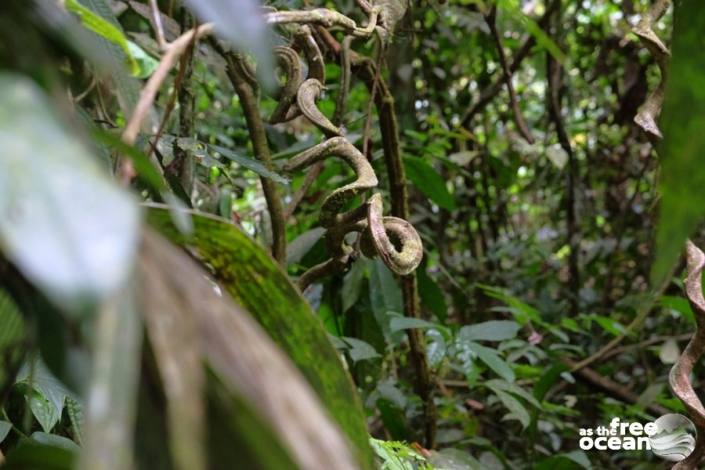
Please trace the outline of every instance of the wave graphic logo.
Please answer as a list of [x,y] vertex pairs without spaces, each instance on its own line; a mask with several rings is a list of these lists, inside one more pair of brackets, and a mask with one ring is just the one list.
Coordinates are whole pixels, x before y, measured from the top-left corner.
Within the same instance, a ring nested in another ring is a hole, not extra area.
[[657,428],[656,433],[649,436],[650,443],[652,452],[663,459],[674,462],[678,462],[689,456],[693,451],[695,447],[695,427],[690,419],[680,414],[666,414],[657,419],[654,423]]

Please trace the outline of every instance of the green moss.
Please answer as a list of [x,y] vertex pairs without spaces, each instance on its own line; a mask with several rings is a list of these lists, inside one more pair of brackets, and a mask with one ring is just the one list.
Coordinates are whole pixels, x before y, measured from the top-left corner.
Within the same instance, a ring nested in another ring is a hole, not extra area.
[[298,290],[290,281],[287,275],[265,250],[236,227],[225,221],[212,216],[192,213],[194,228],[192,235],[188,237],[179,232],[173,224],[168,209],[160,207],[150,207],[146,214],[150,224],[175,243],[190,246],[212,269],[219,282],[242,306],[246,308],[303,373],[332,417],[346,434],[356,450],[362,468],[374,469],[374,457],[368,442],[368,435],[361,403],[350,377],[332,345],[320,320],[312,311]]

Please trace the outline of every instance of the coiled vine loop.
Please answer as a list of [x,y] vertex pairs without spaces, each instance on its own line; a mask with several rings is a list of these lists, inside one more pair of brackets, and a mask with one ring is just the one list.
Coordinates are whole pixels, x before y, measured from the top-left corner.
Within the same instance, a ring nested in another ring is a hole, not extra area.
[[[404,275],[411,273],[419,264],[424,254],[421,239],[411,224],[399,218],[383,216],[382,194],[375,193],[359,207],[345,210],[355,197],[364,194],[377,187],[378,179],[370,162],[344,135],[342,129],[329,120],[315,103],[325,89],[325,66],[320,49],[307,23],[341,27],[354,37],[369,36],[375,29],[381,8],[375,6],[370,12],[368,25],[360,28],[351,20],[330,10],[318,9],[305,12],[277,12],[268,14],[268,23],[295,24],[294,42],[303,51],[307,64],[307,77],[302,79],[303,66],[298,52],[289,46],[280,46],[275,49],[279,66],[286,75],[285,81],[276,97],[278,103],[269,120],[271,124],[285,122],[302,114],[326,136],[325,140],[300,153],[284,164],[284,171],[294,172],[330,158],[341,158],[356,174],[355,180],[332,191],[324,200],[320,211],[319,222],[326,229],[325,240],[331,259],[310,269],[299,278],[298,284],[302,290],[323,276],[344,269],[359,251],[370,257],[378,256],[395,274]],[[357,232],[359,243],[350,244],[346,236]],[[342,83],[341,89],[347,90],[347,83]]]
[[683,460],[674,465],[673,470],[697,469],[705,454],[705,408],[694,390],[690,380],[690,375],[696,362],[700,359],[705,351],[705,301],[702,290],[702,273],[705,266],[705,254],[689,240],[686,245],[687,269],[687,276],[685,282],[686,295],[693,310],[696,322],[696,331],[683,352],[674,365],[669,375],[669,382],[674,394],[679,398],[684,405],[697,430],[697,435],[695,448],[691,454]]

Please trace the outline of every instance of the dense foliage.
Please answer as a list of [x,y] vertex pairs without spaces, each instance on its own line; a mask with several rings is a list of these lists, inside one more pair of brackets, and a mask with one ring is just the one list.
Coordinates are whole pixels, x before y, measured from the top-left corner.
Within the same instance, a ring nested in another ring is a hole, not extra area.
[[[0,6],[0,446],[0,460],[7,468],[98,469],[151,468],[461,469],[664,468],[664,459],[642,450],[597,451],[579,449],[580,430],[609,424],[616,416],[624,422],[648,422],[670,412],[688,415],[705,437],[705,413],[695,392],[705,371],[697,363],[705,338],[705,327],[680,356],[704,316],[698,249],[705,183],[702,163],[705,62],[701,38],[705,14],[695,0],[584,0],[349,1],[247,0],[4,0]],[[698,450],[679,468],[697,468],[705,443],[698,440]]]

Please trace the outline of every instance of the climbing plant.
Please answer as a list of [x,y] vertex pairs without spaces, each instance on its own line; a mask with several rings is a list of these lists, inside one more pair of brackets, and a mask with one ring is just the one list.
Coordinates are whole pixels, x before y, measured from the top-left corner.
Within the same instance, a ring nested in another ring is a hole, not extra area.
[[[627,468],[698,468],[705,451],[705,413],[698,393],[703,375],[702,216],[702,114],[705,61],[700,46],[705,14],[695,0],[458,0],[450,1],[362,0],[318,2],[294,0],[6,0],[0,4],[0,442],[0,465],[9,468],[229,468],[382,469]],[[586,446],[588,432],[613,423],[671,423],[681,424],[651,437],[652,450]]]

